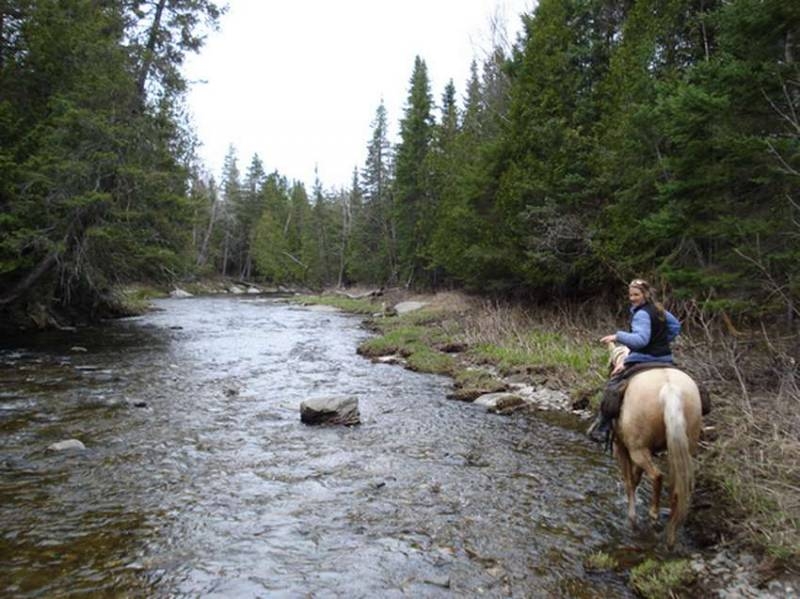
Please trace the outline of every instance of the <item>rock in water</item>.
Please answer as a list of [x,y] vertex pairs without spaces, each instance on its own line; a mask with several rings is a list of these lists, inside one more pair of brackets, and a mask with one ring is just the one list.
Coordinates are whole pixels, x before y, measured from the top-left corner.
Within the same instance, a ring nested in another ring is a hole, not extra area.
[[84,450],[86,449],[84,444],[80,441],[76,439],[67,439],[69,440],[60,441],[52,444],[46,448],[50,451]]
[[340,397],[320,397],[306,400],[300,403],[301,422],[308,424],[327,424],[351,426],[360,423],[360,418],[357,399]]
[[524,403],[523,399],[515,394],[504,392],[496,392],[482,395],[473,401],[474,403],[485,407],[490,411],[499,411],[520,405]]

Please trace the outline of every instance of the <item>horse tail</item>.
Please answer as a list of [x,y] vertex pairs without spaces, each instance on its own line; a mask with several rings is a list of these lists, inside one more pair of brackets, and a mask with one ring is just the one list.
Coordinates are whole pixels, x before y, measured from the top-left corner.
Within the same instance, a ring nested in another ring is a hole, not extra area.
[[693,465],[687,432],[687,425],[683,410],[683,404],[680,389],[669,383],[662,387],[659,398],[663,401],[668,458],[671,481],[671,506],[670,517],[667,527],[667,545],[671,547],[674,543],[677,529],[683,522],[688,514],[694,481]]

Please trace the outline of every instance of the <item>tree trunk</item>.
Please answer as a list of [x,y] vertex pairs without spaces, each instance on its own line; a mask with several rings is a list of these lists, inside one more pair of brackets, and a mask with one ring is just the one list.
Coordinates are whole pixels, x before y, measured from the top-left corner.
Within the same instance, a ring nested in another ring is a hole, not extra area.
[[225,276],[227,275],[228,251],[229,251],[229,233],[230,232],[226,231],[224,241],[223,256],[222,271],[222,275]]
[[208,226],[199,252],[197,258],[196,265],[199,267],[206,265],[209,244],[212,236],[216,218],[217,201],[215,199],[212,203]]
[[88,224],[84,222],[85,214],[79,211],[69,225],[61,243],[61,249],[54,249],[48,254],[21,280],[16,284],[4,295],[0,297],[0,305],[11,304],[31,288],[58,263],[59,258],[68,252],[79,243]]
[[153,63],[157,38],[160,30],[161,20],[165,6],[167,0],[159,0],[154,17],[153,23],[149,32],[148,41],[143,54],[141,70],[140,70],[137,83],[137,88],[140,100],[143,102],[145,97],[145,87],[148,76]]

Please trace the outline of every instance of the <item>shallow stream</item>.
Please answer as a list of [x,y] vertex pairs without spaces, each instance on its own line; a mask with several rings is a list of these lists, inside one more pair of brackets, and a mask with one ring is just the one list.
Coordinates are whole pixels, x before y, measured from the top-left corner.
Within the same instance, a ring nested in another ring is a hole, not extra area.
[[[479,407],[446,399],[450,380],[373,363],[356,355],[357,344],[369,335],[356,316],[290,305],[276,298],[215,297],[157,301],[157,312],[92,328],[2,340],[0,358],[0,595],[21,597],[100,596],[195,597],[631,597],[621,574],[587,572],[583,563],[592,552],[604,550],[635,561],[654,549],[657,536],[628,530],[622,494],[613,463],[582,435],[583,424],[575,416],[493,415]],[[348,395],[359,399],[362,425],[350,428],[311,428],[299,422],[299,402],[320,395]],[[47,446],[70,437],[84,442],[85,451],[51,452]]]

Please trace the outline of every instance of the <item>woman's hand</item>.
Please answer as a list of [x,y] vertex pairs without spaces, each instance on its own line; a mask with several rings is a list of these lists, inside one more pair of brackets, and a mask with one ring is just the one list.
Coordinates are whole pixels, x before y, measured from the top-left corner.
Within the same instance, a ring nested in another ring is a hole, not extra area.
[[610,334],[612,335],[607,335],[601,338],[600,342],[604,344],[612,343],[616,342],[616,335],[614,334]]

